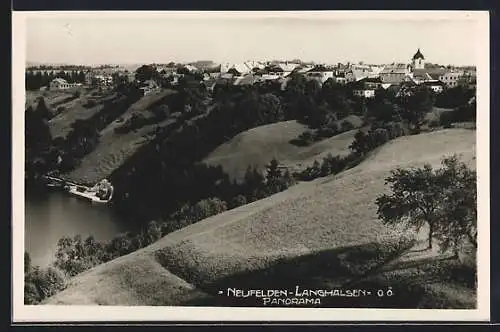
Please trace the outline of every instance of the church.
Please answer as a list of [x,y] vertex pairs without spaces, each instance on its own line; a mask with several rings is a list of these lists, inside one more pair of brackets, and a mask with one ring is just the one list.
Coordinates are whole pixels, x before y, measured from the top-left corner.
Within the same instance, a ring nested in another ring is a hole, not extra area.
[[406,82],[411,82],[417,84],[425,84],[435,92],[440,93],[443,89],[443,84],[438,78],[443,74],[441,69],[434,69],[426,68],[425,63],[425,58],[419,47],[413,56],[409,64],[395,64],[385,67],[380,73],[381,80],[385,86],[399,84]]

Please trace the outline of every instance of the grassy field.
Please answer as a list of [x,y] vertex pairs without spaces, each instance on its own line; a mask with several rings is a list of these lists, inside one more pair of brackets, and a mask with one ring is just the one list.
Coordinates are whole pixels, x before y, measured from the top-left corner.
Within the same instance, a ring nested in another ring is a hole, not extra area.
[[[332,307],[358,306],[367,307],[392,307],[396,306],[416,308],[440,307],[470,308],[475,306],[475,289],[468,280],[459,280],[452,276],[461,270],[461,275],[474,274],[474,270],[435,252],[420,251],[418,246],[425,236],[425,232],[416,235],[384,226],[377,220],[375,198],[385,190],[384,179],[394,167],[422,166],[425,162],[439,167],[441,158],[452,153],[461,154],[463,160],[473,166],[475,162],[475,131],[463,129],[449,129],[413,136],[401,137],[383,146],[359,166],[334,176],[296,185],[283,192],[206,219],[170,234],[146,248],[99,266],[72,279],[70,287],[45,302],[51,304],[167,305],[228,305],[228,298],[218,295],[218,291],[230,287],[263,289],[268,288],[310,287],[319,288],[344,287],[356,288],[392,286],[395,296],[385,301],[370,297],[325,299],[324,305]],[[233,305],[251,305],[252,301],[231,303]]]
[[[90,95],[91,93],[82,94],[82,96],[71,101],[58,106],[62,106],[66,109],[50,120],[49,124],[52,135],[54,138],[59,137],[65,138],[72,129],[71,126],[76,120],[85,120],[90,118],[104,109],[104,104],[106,101],[115,100],[119,98],[125,98],[123,97],[119,97],[115,92],[110,92],[98,97]],[[96,101],[96,106],[88,108],[84,107],[89,99],[92,99]]]
[[96,149],[82,159],[82,163],[73,171],[64,175],[65,178],[80,183],[95,183],[108,176],[120,166],[142,146],[150,140],[150,133],[154,128],[167,126],[176,120],[167,118],[167,119],[157,124],[144,126],[137,130],[122,134],[115,133],[114,129],[122,125],[132,114],[140,112],[147,113],[150,106],[172,92],[172,90],[162,90],[145,96],[131,106],[120,118],[112,122],[100,132],[100,141]]
[[353,141],[356,130],[349,131],[341,134],[315,143],[309,146],[301,147],[291,144],[290,140],[297,138],[303,131],[309,130],[307,126],[292,120],[262,126],[248,130],[236,136],[228,142],[221,145],[204,159],[205,163],[211,165],[221,165],[231,178],[241,180],[244,176],[248,165],[256,166],[261,171],[274,158],[292,171],[300,170],[310,165],[317,159],[321,159],[329,153],[333,155],[345,155],[349,153],[349,146]]

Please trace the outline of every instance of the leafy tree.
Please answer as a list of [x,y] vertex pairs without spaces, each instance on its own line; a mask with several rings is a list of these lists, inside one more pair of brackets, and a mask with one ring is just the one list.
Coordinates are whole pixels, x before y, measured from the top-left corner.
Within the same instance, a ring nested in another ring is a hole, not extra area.
[[241,206],[247,204],[247,200],[245,196],[240,194],[236,196],[231,200],[231,202],[230,206],[234,207],[233,208]]
[[444,159],[442,169],[434,170],[427,164],[423,168],[397,169],[392,171],[390,176],[386,180],[386,184],[390,185],[391,193],[382,195],[376,199],[378,217],[385,223],[391,225],[403,223],[419,230],[426,222],[429,226],[428,247],[432,249],[432,239],[435,234],[440,238],[446,247],[455,246],[461,237],[469,237],[475,244],[475,225],[476,221],[475,208],[475,173],[467,169],[466,164],[461,164],[453,157]]
[[150,221],[147,226],[146,235],[145,233],[146,243],[149,244],[153,243],[159,240],[162,236],[161,225],[155,221]]
[[53,267],[49,267],[45,269],[40,269],[39,267],[35,267],[25,276],[24,299],[25,304],[36,304],[44,299],[52,296],[66,287],[67,283],[64,274],[59,270]]
[[391,171],[391,175],[386,180],[386,184],[390,184],[391,194],[385,194],[377,198],[376,203],[378,206],[378,217],[386,224],[393,225],[405,222],[407,226],[414,227],[418,230],[426,223],[429,225],[428,242],[428,248],[432,248],[432,239],[436,228],[441,217],[439,207],[439,202],[445,197],[442,188],[441,183],[430,165],[426,165],[422,168],[406,169],[399,168]]
[[274,157],[268,165],[267,164],[266,175],[266,186],[269,192],[271,193],[275,193],[280,191],[284,188],[282,188],[283,183],[281,183],[282,173],[280,169],[279,168],[279,163]]
[[453,249],[456,257],[458,254],[458,246],[465,240],[469,241],[477,249],[477,176],[476,171],[472,170],[464,163],[459,161],[457,156],[453,155],[442,160],[442,167],[439,171],[445,180],[444,182],[447,194],[445,198],[442,202],[442,218],[436,233],[441,245],[442,250]]
[[140,67],[136,69],[135,76],[136,80],[143,82],[149,80],[155,79],[158,77],[158,73],[154,65],[143,65]]
[[70,237],[63,237],[58,242],[55,258],[54,266],[60,269],[70,276],[76,275],[103,262],[104,260],[104,246],[100,243],[96,242],[92,236],[83,241],[81,235],[77,235],[72,238]]
[[355,134],[353,143],[348,147],[352,150],[352,151],[358,155],[363,155],[367,153],[370,149],[370,141],[368,135],[363,132],[363,131],[360,130]]
[[424,86],[415,86],[402,91],[404,92],[401,95],[401,117],[409,122],[413,127],[417,133],[420,131],[420,127],[425,123],[425,119],[426,115],[432,108],[434,103],[433,96],[432,92],[428,88]]

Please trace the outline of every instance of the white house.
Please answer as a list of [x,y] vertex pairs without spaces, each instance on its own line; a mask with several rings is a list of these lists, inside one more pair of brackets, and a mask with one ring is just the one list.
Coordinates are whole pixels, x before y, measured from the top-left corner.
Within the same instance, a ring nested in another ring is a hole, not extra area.
[[72,86],[64,79],[60,78],[56,78],[50,82],[50,90],[61,90],[68,89]]

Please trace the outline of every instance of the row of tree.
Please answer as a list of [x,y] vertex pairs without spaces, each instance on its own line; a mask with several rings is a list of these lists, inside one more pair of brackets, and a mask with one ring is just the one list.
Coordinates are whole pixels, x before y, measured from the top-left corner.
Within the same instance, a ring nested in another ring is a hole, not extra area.
[[69,83],[85,83],[85,75],[84,71],[64,71],[56,72],[54,71],[50,72],[46,71],[42,72],[40,71],[36,72],[28,71],[25,74],[25,86],[26,90],[38,90],[42,87],[49,87],[51,81],[56,78],[60,78],[64,79]]

